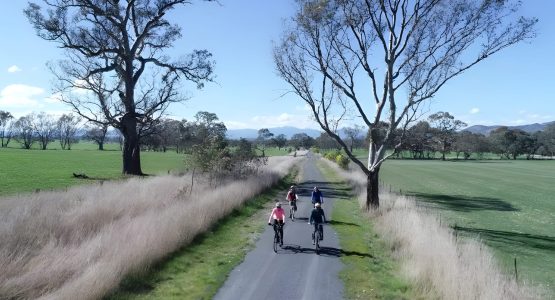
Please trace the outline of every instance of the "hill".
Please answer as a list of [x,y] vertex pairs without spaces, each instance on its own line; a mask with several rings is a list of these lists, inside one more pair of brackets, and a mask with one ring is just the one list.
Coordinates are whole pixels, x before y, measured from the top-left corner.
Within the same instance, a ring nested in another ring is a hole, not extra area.
[[[307,128],[303,129],[294,127],[286,126],[288,127],[282,127],[268,128],[270,132],[276,136],[281,134],[285,135],[288,140],[295,134],[301,133],[305,133],[311,137],[316,138],[320,136],[320,131],[318,130]],[[257,138],[258,134],[258,129],[231,129],[227,131],[227,137],[230,139],[238,139],[242,138],[249,139],[253,139]]]
[[[511,126],[507,126],[508,128],[513,129],[519,129],[529,133],[533,133],[535,132],[544,130],[547,126],[555,122],[554,120],[552,122],[528,124],[526,125]],[[485,135],[489,135],[490,132],[504,125],[494,125],[490,126],[480,125],[475,125],[467,128],[463,129],[463,131],[468,131],[473,133],[477,133]]]

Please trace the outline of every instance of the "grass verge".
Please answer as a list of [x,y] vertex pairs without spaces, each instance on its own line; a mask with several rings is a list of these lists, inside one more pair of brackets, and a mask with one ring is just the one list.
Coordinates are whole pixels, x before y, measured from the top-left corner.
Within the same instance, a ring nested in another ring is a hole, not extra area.
[[[340,276],[345,285],[345,299],[418,299],[409,282],[400,275],[400,266],[391,255],[389,249],[376,233],[373,225],[360,209],[357,201],[353,196],[348,199],[340,200],[334,203],[331,219],[333,228],[337,231],[341,248],[345,254],[341,259],[345,266]],[[348,187],[334,171],[324,164],[319,162],[318,166],[326,178],[338,188]]]
[[208,232],[196,238],[193,243],[174,253],[147,272],[127,278],[114,293],[106,298],[112,300],[135,299],[211,299],[225,281],[228,275],[244,258],[247,252],[253,247],[258,236],[264,229],[265,223],[261,221],[264,217],[270,201],[275,199],[278,193],[284,190],[293,183],[297,171],[293,171],[275,186],[249,201],[230,215],[220,221]]
[[[418,299],[409,283],[400,276],[400,267],[391,256],[388,248],[375,232],[372,223],[363,215],[355,197],[335,201],[331,218],[331,222],[339,237],[341,248],[344,253],[352,253],[352,255],[345,255],[341,258],[345,266],[344,270],[339,274],[345,285],[345,298],[350,299]],[[319,161],[318,166],[328,181],[334,183],[334,188],[344,188],[348,185],[343,183],[341,178],[331,169]]]

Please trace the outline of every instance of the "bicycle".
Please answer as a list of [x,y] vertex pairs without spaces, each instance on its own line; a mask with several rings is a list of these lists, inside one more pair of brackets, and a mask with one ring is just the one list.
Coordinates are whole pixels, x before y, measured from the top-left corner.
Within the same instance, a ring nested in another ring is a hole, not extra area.
[[282,233],[284,224],[278,222],[277,224],[273,225],[274,227],[274,233],[273,246],[273,250],[276,254],[277,253],[278,245],[281,247],[283,246],[283,238]]
[[315,246],[315,250],[316,254],[319,254],[320,252],[320,246],[319,242],[323,239],[323,225],[321,224],[316,224],[318,225],[314,225],[314,231],[312,235],[312,239],[313,243]]
[[295,219],[295,213],[297,209],[296,202],[295,200],[289,202],[290,206],[289,213],[290,218],[293,222]]

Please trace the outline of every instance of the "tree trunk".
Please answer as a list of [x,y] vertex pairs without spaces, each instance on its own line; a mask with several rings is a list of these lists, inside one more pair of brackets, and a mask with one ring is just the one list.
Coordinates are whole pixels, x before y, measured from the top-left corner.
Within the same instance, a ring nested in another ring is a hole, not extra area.
[[103,151],[104,149],[103,145],[105,144],[102,142],[98,142],[98,150]]
[[367,189],[366,210],[377,209],[379,206],[379,186],[378,184],[380,165],[373,165],[380,160],[382,155],[378,150],[376,145],[373,141],[377,140],[377,134],[376,130],[371,130],[371,137],[369,143],[369,155],[368,159],[367,172],[365,172],[367,176]]
[[367,210],[374,209],[378,209],[379,207],[379,168],[376,169],[367,176],[367,189],[366,208]]
[[141,168],[140,161],[140,148],[139,137],[137,131],[137,121],[134,116],[129,115],[131,114],[127,114],[122,118],[121,125],[121,132],[124,137],[124,141],[122,153],[123,155],[123,168],[122,173],[129,175],[143,175]]

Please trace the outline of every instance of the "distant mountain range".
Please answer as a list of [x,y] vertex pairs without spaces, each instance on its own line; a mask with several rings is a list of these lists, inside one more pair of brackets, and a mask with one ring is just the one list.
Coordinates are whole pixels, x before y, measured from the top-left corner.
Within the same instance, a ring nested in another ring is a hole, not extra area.
[[[282,127],[268,128],[270,132],[276,136],[281,134],[285,135],[288,140],[294,135],[300,133],[305,133],[309,136],[316,138],[320,136],[320,131],[313,129],[302,129],[294,127],[286,127]],[[256,139],[258,136],[258,129],[229,129],[226,134],[229,139],[238,139],[242,138],[249,139]]]
[[[531,133],[544,130],[546,127],[552,123],[555,123],[553,120],[552,122],[528,124],[527,125],[511,126],[507,126],[508,128],[513,129],[519,129],[529,133]],[[473,133],[477,133],[485,135],[489,135],[490,132],[504,125],[494,125],[490,126],[480,125],[475,125],[467,128],[463,129],[463,131],[468,131]]]

